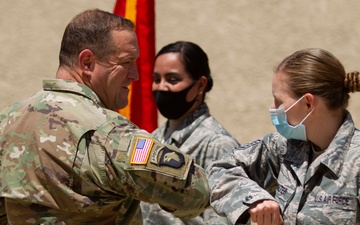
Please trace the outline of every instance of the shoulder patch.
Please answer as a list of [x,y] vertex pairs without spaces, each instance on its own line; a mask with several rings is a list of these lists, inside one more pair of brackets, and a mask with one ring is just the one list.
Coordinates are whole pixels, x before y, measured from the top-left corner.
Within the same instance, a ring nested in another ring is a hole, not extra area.
[[152,139],[140,137],[137,137],[137,139],[134,147],[132,156],[130,162],[132,164],[147,164],[148,158],[149,160],[149,155],[151,151],[154,142]]
[[170,149],[168,147],[164,147],[160,160],[159,165],[164,165],[175,168],[180,168],[185,162],[183,154]]
[[179,187],[183,188],[187,183],[188,173],[193,167],[193,159],[188,155],[181,152],[173,146],[167,146],[148,136],[133,136],[127,157],[124,161],[124,170],[143,178],[169,184],[175,187]]
[[252,142],[248,143],[244,145],[241,145],[237,147],[234,148],[237,150],[242,150],[248,148],[257,144],[261,142],[261,140],[259,139],[257,140],[256,140]]

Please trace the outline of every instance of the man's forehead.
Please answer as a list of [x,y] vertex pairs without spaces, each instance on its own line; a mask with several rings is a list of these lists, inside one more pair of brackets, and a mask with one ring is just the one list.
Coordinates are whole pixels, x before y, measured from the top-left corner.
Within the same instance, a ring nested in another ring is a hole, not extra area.
[[128,58],[135,59],[139,57],[139,49],[136,34],[134,31],[130,30],[123,30],[119,31],[115,31],[113,34],[113,40],[116,48],[117,48],[115,52],[116,58],[119,59]]

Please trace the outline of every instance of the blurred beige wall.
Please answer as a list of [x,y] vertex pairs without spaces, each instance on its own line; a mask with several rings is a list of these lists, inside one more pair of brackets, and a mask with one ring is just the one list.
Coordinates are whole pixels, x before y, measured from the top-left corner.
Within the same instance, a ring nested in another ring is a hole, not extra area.
[[[156,0],[156,41],[157,51],[164,45],[177,40],[188,40],[199,44],[208,54],[214,80],[213,90],[206,96],[211,112],[241,143],[245,143],[274,130],[270,120],[268,109],[272,101],[271,84],[273,67],[288,55],[301,48],[316,47],[327,49],[342,61],[347,71],[360,70],[360,24],[360,1],[354,0],[341,1],[335,0],[307,0],[297,1],[275,0],[271,1],[261,0]],[[0,0],[0,33],[0,108],[33,94],[41,88],[41,79],[54,76],[58,65],[58,53],[63,30],[72,17],[85,9],[98,8],[112,12],[116,0],[64,0],[60,1],[48,0],[25,1],[17,0],[8,1]],[[360,93],[351,94],[350,110],[358,127],[360,127]],[[158,123],[165,121],[161,116]]]

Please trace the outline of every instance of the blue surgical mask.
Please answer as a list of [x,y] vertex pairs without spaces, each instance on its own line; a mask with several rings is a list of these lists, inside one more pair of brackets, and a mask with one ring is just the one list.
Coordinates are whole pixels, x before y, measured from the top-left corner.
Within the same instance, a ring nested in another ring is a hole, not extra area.
[[279,133],[287,139],[294,139],[306,141],[307,139],[306,134],[305,125],[302,124],[312,112],[313,110],[310,112],[308,114],[298,125],[294,126],[290,125],[287,120],[286,112],[288,111],[301,100],[302,100],[304,96],[303,96],[299,99],[285,111],[283,108],[273,109],[269,110],[273,125],[274,125]]

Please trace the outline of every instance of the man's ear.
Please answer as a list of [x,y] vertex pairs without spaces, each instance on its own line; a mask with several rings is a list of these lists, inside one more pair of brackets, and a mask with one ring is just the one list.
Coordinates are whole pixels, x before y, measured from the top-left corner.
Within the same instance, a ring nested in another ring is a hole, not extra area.
[[86,50],[81,51],[79,55],[79,66],[81,70],[82,70],[84,74],[89,75],[90,75],[94,68],[95,64],[95,57],[92,51],[88,49],[84,49]]

